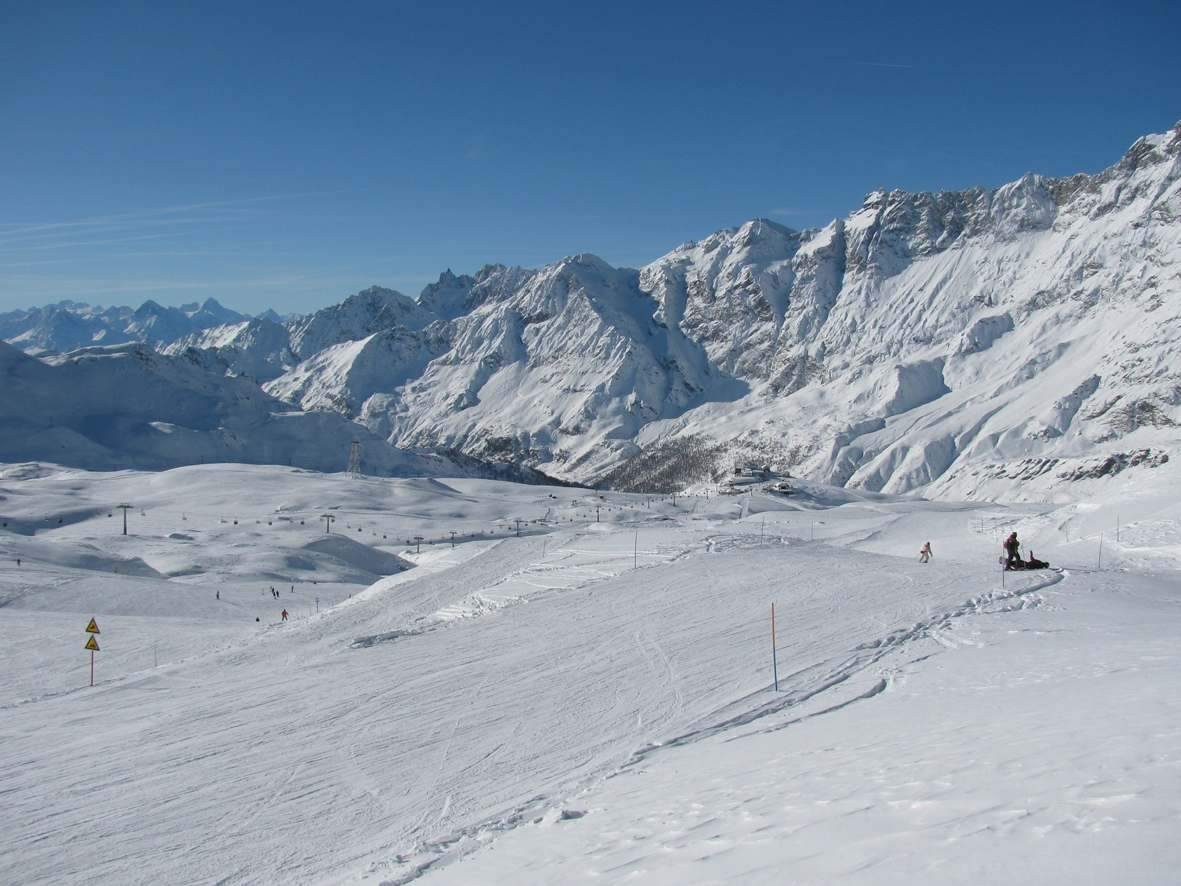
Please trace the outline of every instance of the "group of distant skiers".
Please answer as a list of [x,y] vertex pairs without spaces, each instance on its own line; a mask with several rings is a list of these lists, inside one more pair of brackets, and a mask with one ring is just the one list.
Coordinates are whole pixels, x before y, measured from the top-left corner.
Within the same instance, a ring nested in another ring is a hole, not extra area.
[[[1049,563],[1036,558],[1031,549],[1027,560],[1022,561],[1020,553],[1020,543],[1014,530],[1004,541],[1003,548],[1005,552],[1004,563],[1004,569],[1009,570],[1034,569],[1044,569],[1049,567]],[[919,563],[929,563],[933,555],[931,543],[927,540],[920,550]]]
[[[271,596],[275,599],[281,599],[281,592],[277,590],[273,585],[269,589]],[[281,621],[286,622],[289,618],[289,611],[284,607],[281,612]],[[215,598],[220,602],[220,588],[215,593]],[[294,594],[294,587],[292,584],[290,592]],[[256,617],[256,622],[260,622],[260,618]]]

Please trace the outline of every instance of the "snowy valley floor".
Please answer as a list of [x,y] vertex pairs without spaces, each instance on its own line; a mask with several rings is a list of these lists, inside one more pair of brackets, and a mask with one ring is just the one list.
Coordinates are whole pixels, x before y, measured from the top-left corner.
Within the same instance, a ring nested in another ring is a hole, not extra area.
[[[209,883],[651,883],[1176,882],[1181,799],[1181,593],[1172,563],[1181,535],[1177,512],[1162,504],[1125,529],[1135,545],[1109,545],[1101,572],[1093,536],[1071,508],[952,505],[808,490],[806,496],[663,500],[479,481],[354,481],[287,469],[208,466],[154,474],[11,471],[0,479],[0,598],[0,883]],[[997,534],[1012,527],[1061,570],[1002,576],[996,566]],[[92,614],[101,624],[97,687],[88,689],[83,627]],[[768,606],[777,603],[780,692],[772,689]],[[107,509],[125,499],[136,504],[124,537]],[[937,559],[919,565],[916,548],[930,539]],[[429,539],[419,555],[404,543],[418,533]],[[329,542],[318,517],[338,517]]]

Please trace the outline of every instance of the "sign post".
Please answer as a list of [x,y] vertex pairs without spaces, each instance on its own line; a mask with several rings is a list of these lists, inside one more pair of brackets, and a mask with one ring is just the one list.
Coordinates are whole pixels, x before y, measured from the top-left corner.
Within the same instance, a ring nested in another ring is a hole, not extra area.
[[92,617],[89,622],[85,630],[89,635],[83,649],[90,650],[90,686],[94,687],[94,653],[101,650],[95,636],[101,633],[95,618]]

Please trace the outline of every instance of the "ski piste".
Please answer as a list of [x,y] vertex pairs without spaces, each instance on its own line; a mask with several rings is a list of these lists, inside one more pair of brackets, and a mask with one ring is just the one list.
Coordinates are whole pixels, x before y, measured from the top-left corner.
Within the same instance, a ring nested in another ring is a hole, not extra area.
[[[659,882],[779,882],[786,867],[806,878],[868,884],[995,864],[1000,838],[1008,860],[1048,882],[1124,868],[1150,884],[1172,868],[1176,819],[1175,642],[1178,625],[1172,583],[1181,535],[1176,499],[1007,506],[853,494],[800,481],[796,494],[646,496],[469,479],[381,480],[267,467],[208,465],[157,473],[26,470],[1,482],[5,516],[23,530],[0,532],[0,665],[4,666],[0,880],[57,883],[84,869],[100,880],[135,883],[225,877],[251,883],[390,882],[576,882],[630,875]],[[1001,575],[992,558],[1010,526],[1056,568]],[[78,632],[93,615],[102,626],[102,659],[91,690]],[[1097,569],[1098,537],[1119,507],[1125,529]],[[776,602],[779,691],[773,689],[768,603]],[[129,502],[127,537],[105,508]],[[921,565],[913,553],[929,539],[939,558]],[[226,484],[240,492],[226,514]]]

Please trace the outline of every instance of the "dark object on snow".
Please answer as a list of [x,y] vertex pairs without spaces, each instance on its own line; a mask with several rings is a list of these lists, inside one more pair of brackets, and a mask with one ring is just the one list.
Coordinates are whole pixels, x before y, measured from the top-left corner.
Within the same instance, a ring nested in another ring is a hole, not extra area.
[[1036,558],[1031,549],[1028,559],[1024,565],[1024,569],[1042,569],[1049,568],[1050,564],[1046,561],[1042,561]]
[[1017,533],[1014,530],[1006,539],[1003,545],[1007,557],[1006,564],[1006,569],[1019,569],[1025,567],[1019,555],[1020,544],[1017,537]]

